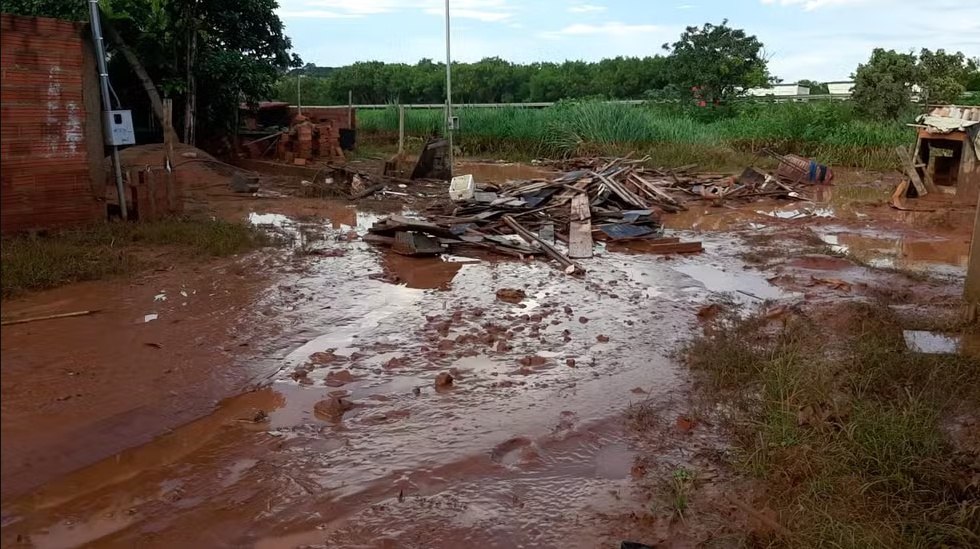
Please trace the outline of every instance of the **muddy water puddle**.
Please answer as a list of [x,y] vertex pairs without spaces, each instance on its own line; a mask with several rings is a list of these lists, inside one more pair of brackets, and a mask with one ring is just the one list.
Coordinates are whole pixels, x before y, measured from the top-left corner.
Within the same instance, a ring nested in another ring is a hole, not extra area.
[[859,230],[837,227],[824,227],[816,231],[818,235],[835,253],[844,254],[873,267],[884,268],[897,268],[915,270],[927,270],[952,274],[964,274],[969,260],[969,239],[952,237],[947,238],[912,232],[912,234],[890,233],[871,229]]
[[[253,222],[315,237],[301,245],[341,251],[330,255],[296,254],[303,267],[284,274],[263,299],[257,314],[287,326],[283,352],[268,359],[276,365],[261,389],[224,401],[213,414],[140,446],[68,475],[27,496],[4,503],[3,545],[71,547],[87,544],[108,547],[291,547],[304,543],[337,546],[378,543],[394,539],[430,547],[457,547],[461,539],[485,547],[556,546],[576,537],[592,548],[598,541],[583,533],[594,510],[619,504],[633,457],[616,419],[642,386],[651,399],[668,400],[681,382],[679,372],[668,356],[687,332],[695,309],[718,294],[746,290],[758,298],[791,298],[717,253],[726,241],[706,238],[706,255],[680,258],[606,253],[584,263],[589,272],[584,278],[568,277],[544,262],[486,262],[448,256],[421,260],[390,256],[346,235],[369,227],[370,217],[347,211],[343,222],[258,216]],[[497,289],[522,288],[528,297],[517,304],[497,300]],[[435,387],[439,373],[452,374],[452,386]]]
[[455,166],[454,172],[458,175],[472,174],[477,184],[486,183],[502,184],[508,181],[513,181],[539,179],[551,179],[560,174],[556,171],[533,165],[521,163],[495,162],[461,162]]

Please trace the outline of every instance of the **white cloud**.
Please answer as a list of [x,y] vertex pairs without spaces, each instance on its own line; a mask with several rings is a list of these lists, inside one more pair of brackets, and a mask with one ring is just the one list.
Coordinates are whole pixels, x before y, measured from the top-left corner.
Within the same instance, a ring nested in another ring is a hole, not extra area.
[[553,38],[564,36],[577,35],[601,35],[620,36],[629,34],[646,33],[654,33],[663,31],[664,27],[651,24],[640,24],[632,25],[619,22],[609,22],[597,25],[589,24],[573,24],[565,27],[559,30],[542,33],[542,36]]
[[811,11],[826,7],[851,4],[852,5],[865,2],[867,0],[762,0],[762,3],[767,4],[794,5],[801,5],[805,11]]
[[[451,4],[450,9],[450,14],[452,18],[473,19],[488,22],[499,22],[511,18],[514,14],[506,12],[465,9],[460,9],[454,8]],[[441,16],[445,15],[444,7],[442,8],[429,8],[424,11],[429,14]]]
[[606,10],[607,8],[604,6],[595,5],[591,4],[580,4],[569,7],[568,10],[573,13],[588,13],[601,12]]

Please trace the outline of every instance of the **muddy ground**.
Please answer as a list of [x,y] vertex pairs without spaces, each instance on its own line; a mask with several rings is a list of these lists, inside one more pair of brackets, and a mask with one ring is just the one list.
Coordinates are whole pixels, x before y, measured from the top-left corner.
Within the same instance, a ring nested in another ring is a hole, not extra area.
[[[692,423],[689,374],[673,358],[676,348],[700,329],[698,314],[721,297],[742,304],[796,307],[853,300],[898,299],[909,307],[955,308],[962,290],[973,211],[938,203],[925,212],[901,212],[883,205],[896,180],[888,175],[841,172],[841,185],[821,191],[816,202],[765,202],[717,207],[702,205],[663,219],[670,233],[704,242],[704,254],[664,256],[600,250],[582,278],[567,276],[543,261],[452,257],[421,259],[398,256],[360,241],[369,226],[388,212],[418,211],[442,196],[439,187],[405,188],[405,195],[349,201],[294,197],[296,180],[268,177],[269,198],[242,198],[223,189],[220,177],[202,168],[189,199],[190,207],[285,235],[289,246],[211,263],[181,263],[129,279],[75,285],[4,302],[4,319],[99,308],[96,315],[9,326],[2,329],[2,542],[4,547],[616,547],[624,539],[675,547],[736,543],[753,519],[723,497],[701,496],[722,521],[676,521],[661,493],[663,475],[693,466],[727,490],[738,485],[721,467],[727,448],[718,430]],[[547,174],[541,167],[468,163],[456,168],[487,182]],[[507,301],[496,298],[499,289],[522,289],[525,297]],[[452,384],[436,384],[443,372],[452,375]]]

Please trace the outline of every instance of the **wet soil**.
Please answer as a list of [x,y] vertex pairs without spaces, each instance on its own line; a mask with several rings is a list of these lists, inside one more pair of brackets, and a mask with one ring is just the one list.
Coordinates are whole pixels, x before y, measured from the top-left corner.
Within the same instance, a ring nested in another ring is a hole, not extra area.
[[[883,207],[826,201],[808,205],[806,215],[787,214],[800,204],[758,203],[732,208],[699,207],[664,220],[680,237],[703,240],[706,252],[692,256],[630,255],[599,250],[584,278],[570,277],[542,261],[397,256],[358,240],[384,212],[411,210],[440,199],[432,189],[408,189],[416,198],[347,202],[289,197],[274,199],[198,197],[203,208],[283,234],[291,243],[265,266],[252,259],[151,274],[123,285],[83,284],[6,304],[25,314],[67,309],[103,308],[101,315],[3,328],[3,546],[18,547],[598,547],[625,539],[688,546],[742,531],[747,520],[720,495],[725,441],[716,429],[692,421],[689,380],[671,354],[698,326],[698,312],[723,295],[746,305],[869,298],[884,290],[907,293],[909,303],[954,302],[963,268],[955,250],[964,233],[958,222],[913,221]],[[725,521],[677,521],[663,495],[663,479],[687,468],[699,471],[699,500]],[[499,182],[545,171],[487,164],[469,170]],[[911,278],[896,267],[921,264],[928,279]],[[900,243],[863,245],[857,236],[869,233]],[[896,270],[881,271],[874,258],[892,259]],[[744,254],[759,248],[771,254],[753,262]],[[515,299],[498,300],[499,290],[520,290]],[[871,260],[855,255],[868,248]]]

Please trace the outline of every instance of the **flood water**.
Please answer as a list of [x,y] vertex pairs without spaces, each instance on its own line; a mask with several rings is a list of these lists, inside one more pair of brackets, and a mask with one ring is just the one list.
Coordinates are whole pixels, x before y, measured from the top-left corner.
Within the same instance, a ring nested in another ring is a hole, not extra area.
[[[722,293],[768,299],[792,297],[719,253],[725,242],[707,239],[705,255],[675,258],[607,253],[586,262],[586,277],[570,277],[544,262],[484,261],[449,256],[421,259],[393,255],[352,238],[350,232],[364,233],[377,216],[350,208],[325,221],[304,221],[258,210],[249,216],[253,223],[292,237],[290,267],[254,307],[286,328],[257,368],[258,389],[220,402],[213,413],[151,441],[61,477],[26,496],[3,501],[3,546],[65,547],[374,547],[389,546],[460,547],[593,547],[602,542],[591,520],[597,512],[624,507],[633,455],[618,416],[639,396],[669,403],[681,384],[680,370],[668,356],[687,333],[697,308]],[[497,300],[497,289],[522,288],[527,297],[517,304]],[[445,372],[454,376],[452,387],[436,387],[436,376]]]

